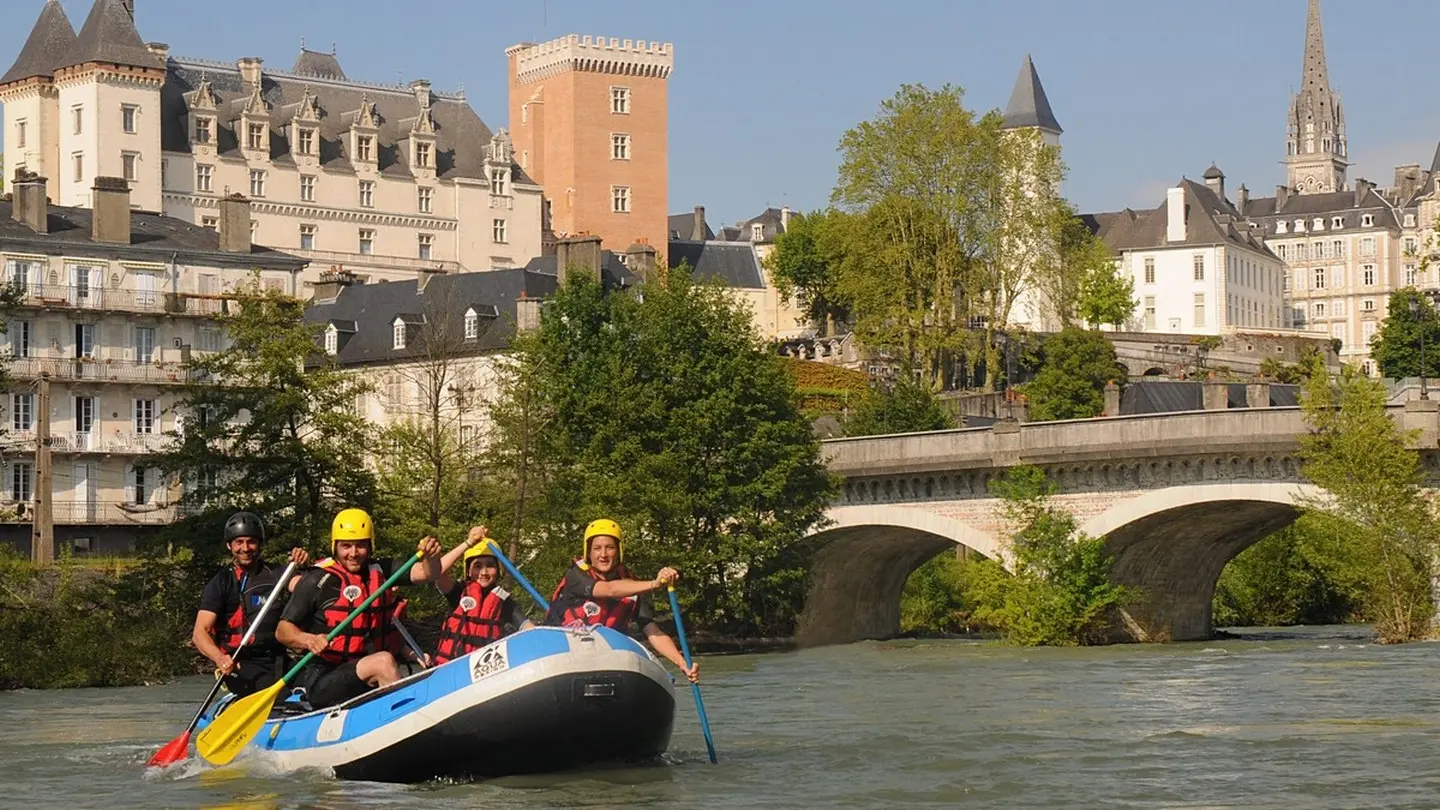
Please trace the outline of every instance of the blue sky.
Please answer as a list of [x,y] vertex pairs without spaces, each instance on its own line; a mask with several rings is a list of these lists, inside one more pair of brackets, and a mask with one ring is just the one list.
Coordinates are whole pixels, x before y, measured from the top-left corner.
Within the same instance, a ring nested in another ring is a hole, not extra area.
[[[1230,189],[1244,181],[1255,194],[1269,194],[1284,177],[1284,108],[1301,69],[1306,0],[1007,0],[788,0],[508,0],[427,0],[404,4],[389,0],[136,0],[138,26],[145,40],[168,42],[174,54],[224,60],[253,55],[282,70],[293,64],[302,36],[310,49],[325,50],[335,41],[342,65],[352,78],[386,82],[425,77],[441,90],[464,86],[471,103],[492,128],[506,125],[505,47],[575,33],[673,42],[678,60],[670,85],[670,209],[676,213],[704,203],[713,226],[747,218],[768,205],[810,209],[826,204],[834,179],[837,142],[845,129],[875,114],[878,103],[906,82],[963,86],[971,108],[1004,107],[1024,54],[1032,54],[1064,133],[1062,142],[1070,173],[1064,191],[1083,211],[1159,205],[1165,188],[1186,174],[1196,178],[1214,160],[1227,172]],[[1433,0],[1323,1],[1331,82],[1345,104],[1354,176],[1389,184],[1396,163],[1429,163],[1440,138],[1440,77],[1429,58],[1440,23],[1440,3]],[[42,4],[41,0],[4,0],[0,20],[0,60],[9,66]],[[63,0],[77,30],[89,10],[90,0]]]

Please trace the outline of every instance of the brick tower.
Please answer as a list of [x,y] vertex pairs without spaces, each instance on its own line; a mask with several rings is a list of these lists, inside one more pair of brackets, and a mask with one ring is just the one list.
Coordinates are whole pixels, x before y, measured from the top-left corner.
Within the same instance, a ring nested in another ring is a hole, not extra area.
[[668,78],[675,62],[672,44],[570,35],[541,44],[524,43],[508,48],[510,132],[519,164],[545,190],[546,228],[556,236],[590,233],[601,236],[605,247],[620,253],[637,240],[648,244],[664,255],[668,237]]

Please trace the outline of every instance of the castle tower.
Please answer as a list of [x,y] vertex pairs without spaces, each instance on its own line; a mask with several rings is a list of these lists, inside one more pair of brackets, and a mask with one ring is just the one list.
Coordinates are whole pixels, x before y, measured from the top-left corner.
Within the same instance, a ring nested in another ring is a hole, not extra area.
[[96,176],[123,177],[130,181],[131,207],[156,212],[162,210],[161,87],[164,81],[166,48],[162,45],[145,45],[134,25],[134,0],[96,0],[69,53],[55,72],[59,118],[59,205],[91,206],[91,188]]
[[1034,130],[1039,132],[1044,143],[1053,146],[1059,146],[1059,138],[1063,131],[1053,112],[1030,55],[1026,55],[1008,103],[1004,111],[1004,129],[1009,130]]
[[570,35],[541,44],[520,44],[508,48],[510,133],[518,163],[544,189],[547,233],[559,236],[587,233],[599,235],[607,248],[620,252],[640,240],[664,254],[668,238],[668,78],[675,62],[672,44]]
[[53,200],[59,197],[59,95],[55,85],[55,72],[67,59],[76,41],[74,29],[58,0],[47,0],[17,59],[0,80],[0,102],[4,107],[4,139],[7,171],[13,176],[14,170],[22,168],[48,179],[47,195]]
[[[1028,206],[1040,198],[1053,198],[1059,195],[1058,185],[1039,178],[1051,175],[1041,165],[1054,166],[1051,160],[1058,152],[1063,130],[1054,114],[1031,57],[1026,55],[1004,112],[1003,133],[1007,148],[1016,148],[1018,159],[1007,179],[1006,209]],[[1011,325],[1042,331],[1058,330],[1064,325],[1058,308],[1035,283],[1025,283],[1016,293],[1016,297],[1009,308]],[[1006,239],[1017,239],[1024,247],[1016,248],[1016,255],[1039,256],[1047,252],[1044,245],[1034,243],[1035,233],[1026,233],[1022,230],[1007,234]],[[1013,223],[1027,222],[1028,218],[1017,211],[1006,219]]]
[[1343,109],[1339,96],[1330,89],[1319,5],[1319,0],[1309,0],[1300,92],[1292,94],[1288,111],[1287,168],[1287,185],[1301,194],[1346,191],[1347,149]]

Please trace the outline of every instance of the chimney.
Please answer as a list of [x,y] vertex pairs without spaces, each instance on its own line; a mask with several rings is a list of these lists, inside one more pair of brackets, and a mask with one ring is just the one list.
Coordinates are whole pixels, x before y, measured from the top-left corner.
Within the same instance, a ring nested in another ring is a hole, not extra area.
[[421,109],[428,109],[431,107],[432,85],[430,81],[422,78],[411,82],[410,87],[416,98],[417,103]]
[[1167,190],[1167,224],[1166,239],[1168,243],[1182,243],[1187,239],[1185,209],[1185,189],[1181,187],[1174,187]]
[[129,183],[123,178],[116,177],[96,176],[92,188],[92,239],[97,242],[127,245],[131,244],[131,216]]
[[1356,179],[1354,194],[1354,205],[1358,208],[1363,206],[1365,199],[1373,188],[1373,183],[1363,178]]
[[1104,416],[1111,417],[1119,416],[1121,409],[1121,390],[1114,380],[1110,380],[1106,385],[1103,392],[1104,404]]
[[705,210],[704,206],[695,206],[691,238],[692,241],[704,241],[706,232],[705,223]]
[[47,180],[33,173],[17,170],[15,179],[12,183],[12,218],[26,226],[36,233],[48,233],[48,211]]
[[557,239],[556,252],[557,282],[562,287],[573,272],[589,278],[597,284],[601,283],[601,237],[587,234]]
[[237,67],[240,73],[242,80],[248,88],[261,84],[262,79],[262,71],[263,59],[256,57],[243,57],[237,61]]
[[781,232],[787,232],[791,213],[791,209],[787,206],[782,206],[780,214],[781,214]]
[[251,205],[247,198],[237,193],[233,193],[219,200],[218,230],[219,234],[219,249],[224,252],[249,254],[252,250],[251,239]]
[[540,313],[541,299],[525,298],[522,293],[522,297],[516,300],[516,327],[518,332],[527,332],[537,330],[540,325]]
[[643,282],[650,283],[655,280],[656,261],[657,251],[642,239],[633,244],[626,250],[627,266],[630,270],[640,276]]
[[1237,190],[1237,194],[1236,207],[1243,216],[1249,201],[1249,195],[1248,188],[1242,183]]
[[168,62],[170,50],[169,44],[156,42],[146,43],[146,49],[163,63]]
[[328,271],[322,272],[317,281],[312,286],[313,292],[311,297],[315,300],[335,300],[342,290],[349,286],[360,283],[358,276],[337,266]]
[[1214,379],[1213,372],[1211,378],[1206,380],[1202,384],[1202,409],[1207,410],[1223,410],[1228,409],[1229,393],[1229,385],[1225,381]]
[[1276,185],[1276,199],[1275,212],[1278,213],[1283,210],[1288,200],[1289,192],[1289,187],[1284,185]]

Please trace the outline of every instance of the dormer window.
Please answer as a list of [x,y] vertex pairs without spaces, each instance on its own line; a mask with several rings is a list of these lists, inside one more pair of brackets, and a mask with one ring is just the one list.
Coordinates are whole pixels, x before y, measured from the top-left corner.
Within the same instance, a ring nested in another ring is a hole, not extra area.
[[1361,218],[1361,227],[1372,227],[1374,223],[1373,216],[1372,214],[1364,214]]
[[1284,221],[1276,221],[1276,234],[1283,234],[1287,233],[1287,223]]
[[299,128],[297,134],[297,154],[304,155],[315,155],[315,130],[311,128]]
[[374,136],[364,135],[356,137],[356,154],[357,160],[368,163],[373,161],[374,145]]
[[1323,218],[1318,217],[1313,220],[1311,227],[1313,231],[1322,231],[1324,228],[1324,223]]
[[392,349],[399,350],[406,348],[406,324],[402,319],[398,318],[392,323]]
[[492,168],[490,179],[491,181],[491,195],[505,195],[507,192],[509,170],[504,168]]
[[197,116],[194,121],[193,142],[199,144],[208,144],[212,142],[213,138],[213,119],[208,117],[199,117]]
[[1403,225],[1405,227],[1415,227],[1415,214],[1404,214]]
[[338,353],[338,329],[332,324],[326,327],[324,335],[324,349],[327,354],[333,356]]
[[416,167],[423,168],[430,168],[432,160],[432,148],[431,144],[424,142],[417,142],[414,147],[414,163]]
[[1303,233],[1305,230],[1305,223],[1303,219],[1296,219],[1293,224],[1294,232],[1299,233]]
[[1344,217],[1337,216],[1332,218],[1331,225],[1331,229],[1342,229],[1344,226]]
[[265,127],[261,124],[249,124],[247,127],[247,148],[254,150],[260,150],[264,148],[265,136]]
[[478,339],[478,316],[474,309],[472,307],[466,311],[464,318],[464,338],[468,341],[472,341]]
[[753,242],[761,242],[765,239],[764,225],[760,223],[753,223],[751,226],[751,237]]

